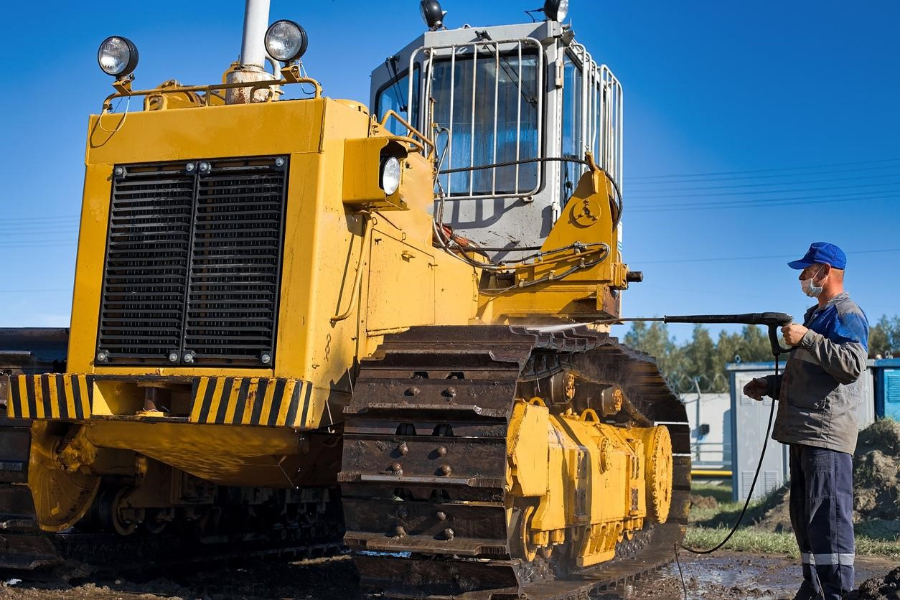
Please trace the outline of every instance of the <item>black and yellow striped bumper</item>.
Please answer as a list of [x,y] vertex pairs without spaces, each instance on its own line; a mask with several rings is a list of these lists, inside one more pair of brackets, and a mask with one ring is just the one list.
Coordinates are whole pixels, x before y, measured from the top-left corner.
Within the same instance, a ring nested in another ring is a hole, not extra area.
[[[187,421],[194,423],[283,427],[303,427],[309,414],[313,387],[311,383],[298,379],[276,378],[197,377],[192,380],[192,396],[191,409]],[[95,381],[103,378],[81,374],[11,375],[8,389],[7,418],[18,419],[61,420],[85,420],[95,417],[94,410]],[[136,415],[105,415],[100,418],[132,417]],[[184,421],[183,416],[176,420]]]
[[92,410],[93,385],[91,376],[76,374],[46,374],[42,375],[21,375],[9,377],[7,408],[7,417],[23,419],[85,419],[90,417]]
[[190,422],[203,423],[300,427],[306,420],[310,404],[313,385],[298,379],[207,377],[201,377],[194,381],[192,408]]

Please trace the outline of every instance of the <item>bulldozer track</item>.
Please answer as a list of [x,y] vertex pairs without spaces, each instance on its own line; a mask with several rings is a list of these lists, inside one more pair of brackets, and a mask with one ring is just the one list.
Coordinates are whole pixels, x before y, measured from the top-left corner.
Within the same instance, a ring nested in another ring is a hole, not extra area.
[[200,521],[174,523],[157,533],[139,530],[129,535],[121,535],[87,519],[73,528],[55,534],[39,530],[28,488],[22,484],[0,483],[0,498],[4,499],[3,511],[17,513],[0,520],[0,573],[16,573],[17,578],[40,579],[50,574],[57,577],[82,576],[87,573],[126,573],[175,565],[202,565],[228,559],[258,557],[311,558],[335,554],[343,550],[343,521],[340,508],[340,494],[335,489],[327,509],[321,514],[304,522],[287,522],[273,515],[247,520],[245,510],[238,506],[225,506],[218,525],[205,525]]
[[[497,326],[414,327],[402,334],[388,336],[373,357],[363,362],[350,405],[345,410],[345,438],[341,482],[347,532],[344,540],[354,553],[363,586],[373,593],[397,598],[585,598],[594,592],[633,580],[672,561],[674,545],[683,539],[689,501],[689,432],[683,406],[664,382],[652,358],[617,343],[615,338],[583,328],[549,329]],[[640,425],[665,424],[671,432],[674,455],[673,505],[667,523],[648,527],[618,546],[616,558],[591,568],[575,570],[556,552],[529,562],[515,557],[515,537],[507,527],[506,442],[508,419],[521,385],[539,394],[552,375],[565,369],[592,380],[618,384],[629,399],[629,421]]]

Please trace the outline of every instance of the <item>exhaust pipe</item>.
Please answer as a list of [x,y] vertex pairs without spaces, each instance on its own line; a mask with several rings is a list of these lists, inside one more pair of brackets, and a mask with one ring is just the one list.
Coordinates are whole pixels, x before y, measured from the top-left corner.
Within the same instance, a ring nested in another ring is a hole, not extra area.
[[264,37],[268,26],[270,7],[270,0],[247,0],[245,14],[242,45],[240,62],[242,68],[255,67],[263,69],[266,56]]
[[[267,58],[264,39],[268,26],[270,6],[270,0],[246,0],[246,5],[240,63],[227,73],[227,82],[250,83],[261,81],[269,81],[276,78],[265,70],[265,62]],[[277,92],[271,88],[258,89],[253,93],[250,88],[233,88],[226,91],[226,104],[240,104],[266,101],[270,95]]]

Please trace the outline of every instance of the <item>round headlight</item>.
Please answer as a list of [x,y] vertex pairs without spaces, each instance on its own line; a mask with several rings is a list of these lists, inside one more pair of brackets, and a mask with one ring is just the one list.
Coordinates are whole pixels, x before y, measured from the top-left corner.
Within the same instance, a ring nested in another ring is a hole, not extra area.
[[119,78],[125,77],[134,71],[138,63],[138,51],[136,47],[129,39],[118,36],[111,36],[102,42],[98,51],[98,62],[101,69],[109,75]]
[[383,161],[381,168],[381,186],[387,196],[393,195],[397,190],[400,184],[401,170],[400,161],[395,157],[389,157]]
[[544,4],[544,12],[550,20],[561,22],[566,18],[569,6],[569,0],[546,0]]
[[299,24],[289,20],[279,20],[272,24],[268,29],[265,36],[265,47],[270,56],[276,60],[283,62],[291,62],[298,59],[305,53],[308,43],[307,33]]
[[443,25],[442,21],[446,13],[442,9],[438,0],[421,0],[420,5],[420,11],[423,21],[425,22],[429,29],[437,29]]

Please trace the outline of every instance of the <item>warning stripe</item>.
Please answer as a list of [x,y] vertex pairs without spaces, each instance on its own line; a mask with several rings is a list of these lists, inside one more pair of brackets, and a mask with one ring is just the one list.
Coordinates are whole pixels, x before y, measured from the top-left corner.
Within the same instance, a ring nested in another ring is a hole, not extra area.
[[68,374],[42,374],[9,376],[7,407],[7,418],[19,419],[55,420],[88,419],[92,415],[93,397],[93,377],[88,375]]
[[230,377],[202,377],[195,380],[190,421],[197,423],[237,425],[260,425],[280,427],[297,427],[308,415],[312,389],[311,383],[297,379]]
[[[310,411],[313,390],[310,383],[299,379],[232,377],[199,377],[194,380],[192,387],[192,403],[189,421],[195,423],[242,425],[259,425],[275,427],[295,427],[304,426]],[[79,374],[43,374],[9,376],[7,411],[7,418],[53,420],[84,420],[92,418],[94,376]]]

